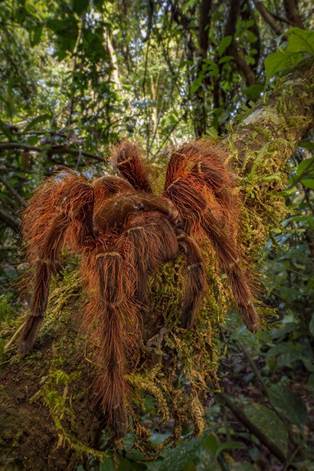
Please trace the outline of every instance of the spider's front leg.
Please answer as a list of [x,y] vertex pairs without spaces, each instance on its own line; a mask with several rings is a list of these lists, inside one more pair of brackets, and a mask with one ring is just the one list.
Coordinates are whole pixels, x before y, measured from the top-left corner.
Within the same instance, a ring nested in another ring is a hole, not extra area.
[[92,224],[93,204],[94,197],[92,188],[79,177],[71,173],[60,181],[55,177],[48,180],[40,187],[31,200],[23,215],[23,227],[24,237],[27,244],[29,261],[35,267],[33,291],[30,314],[26,320],[20,339],[19,349],[22,354],[28,353],[32,348],[47,306],[49,291],[50,276],[55,273],[59,259],[60,252],[65,242],[65,236],[68,228],[73,229],[69,234],[73,234],[68,243],[78,249],[95,243]]

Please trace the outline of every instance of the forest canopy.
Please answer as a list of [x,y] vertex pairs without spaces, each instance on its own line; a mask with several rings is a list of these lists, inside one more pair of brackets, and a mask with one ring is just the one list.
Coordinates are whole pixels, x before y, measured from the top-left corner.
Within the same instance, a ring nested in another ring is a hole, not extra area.
[[[243,470],[284,469],[313,470],[314,312],[314,244],[313,67],[314,50],[313,7],[311,0],[161,0],[1,0],[0,5],[0,373],[0,464],[4,469],[137,470]],[[234,173],[241,200],[239,221],[241,252],[257,277],[257,310],[262,319],[262,330],[253,334],[242,324],[237,307],[230,300],[230,289],[224,269],[220,274],[215,252],[208,246],[202,247],[210,289],[195,328],[184,333],[177,323],[179,289],[174,281],[182,272],[182,261],[167,265],[150,280],[151,312],[162,311],[166,322],[158,335],[144,342],[142,357],[128,375],[132,418],[128,433],[119,441],[112,439],[100,410],[94,407],[88,393],[94,366],[82,332],[77,335],[79,319],[85,301],[79,276],[77,257],[66,253],[64,267],[58,271],[52,283],[46,318],[34,352],[22,359],[17,352],[17,334],[31,308],[32,286],[21,226],[22,215],[34,190],[48,177],[66,167],[89,180],[114,173],[110,160],[114,146],[126,139],[139,144],[155,191],[160,192],[172,150],[197,139],[212,146],[221,146]]]

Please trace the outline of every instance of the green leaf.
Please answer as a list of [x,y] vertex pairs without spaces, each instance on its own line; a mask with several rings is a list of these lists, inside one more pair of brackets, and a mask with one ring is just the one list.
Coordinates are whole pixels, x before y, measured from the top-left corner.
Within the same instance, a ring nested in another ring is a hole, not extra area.
[[224,55],[223,54],[230,45],[232,41],[232,36],[230,35],[226,36],[224,36],[220,42],[219,47],[218,45],[217,51],[219,55],[220,56]]
[[292,221],[300,223],[304,226],[309,228],[314,229],[314,216],[310,215],[306,216],[307,215],[299,215],[301,216],[295,215],[297,216],[290,216],[292,217],[288,218],[289,222]]
[[287,417],[289,421],[295,424],[300,426],[304,424],[307,418],[307,410],[302,398],[291,392],[288,390],[287,386],[283,386],[279,384],[274,384],[267,389],[271,403],[283,416]]
[[13,307],[11,303],[11,297],[12,296],[4,294],[0,295],[0,320],[1,322],[6,320],[13,316],[14,312],[15,312]]
[[207,435],[202,439],[202,444],[211,454],[215,456],[219,448],[220,444],[220,442],[218,438],[214,433],[211,433]]
[[303,175],[312,176],[314,177],[314,157],[308,159],[306,159],[301,162],[300,163],[297,168],[296,171],[296,175],[299,176]]
[[11,131],[10,126],[5,123],[1,120],[0,121],[0,131],[6,136],[9,141],[11,141],[13,137],[13,133]]
[[257,37],[252,31],[248,30],[245,33],[246,39],[247,39],[249,43],[254,43],[256,42],[258,38]]
[[59,59],[63,59],[66,55],[66,51],[73,50],[75,46],[77,38],[78,32],[78,25],[76,19],[74,15],[68,16],[61,19],[55,18],[51,18],[47,20],[47,26],[55,33],[57,37],[56,45]]
[[249,99],[255,101],[257,100],[264,89],[264,85],[260,84],[255,84],[250,86],[245,89],[245,93]]
[[292,28],[287,31],[288,38],[287,52],[297,53],[299,52],[303,52],[307,53],[314,54],[314,31],[311,31],[298,28]]
[[188,440],[185,440],[180,443],[174,448],[169,448],[165,449],[162,453],[162,459],[155,462],[147,465],[147,469],[150,471],[182,471],[188,469],[188,467],[195,465],[198,461],[198,452],[200,449],[200,440],[192,439]]
[[297,166],[295,175],[290,176],[290,181],[292,185],[301,182],[305,187],[309,188],[313,188],[314,182],[314,157],[304,160]]
[[304,53],[296,53],[290,54],[283,50],[278,50],[268,56],[265,60],[265,68],[266,76],[268,79],[275,75],[279,73],[288,71],[297,65],[304,57]]
[[299,142],[298,146],[309,150],[314,151],[314,142],[308,141],[302,141],[300,142]]
[[293,28],[288,31],[288,43],[286,49],[281,49],[269,55],[265,60],[265,68],[267,79],[277,74],[283,72],[287,72],[292,69],[308,56],[314,56],[314,32],[304,30],[297,28]]
[[302,362],[309,372],[314,372],[314,359],[312,350],[309,344],[305,342],[303,344],[290,341],[290,342],[281,343],[270,348],[266,355],[267,362],[270,363],[276,358],[276,362],[277,366],[282,367],[286,367],[295,368],[298,363]]
[[133,448],[126,452],[126,458],[132,461],[140,461],[145,460],[145,454],[137,448],[133,447]]
[[288,433],[283,423],[274,412],[267,407],[258,403],[252,403],[245,406],[244,411],[248,418],[275,444],[286,454],[288,449]]
[[233,56],[227,55],[219,59],[219,64],[222,64],[227,63],[233,60]]
[[112,458],[109,457],[100,463],[99,467],[99,471],[115,471],[114,463],[113,462]]
[[221,452],[228,450],[233,450],[240,449],[244,448],[244,447],[243,443],[235,441],[226,441],[228,442],[221,443],[216,453],[217,458]]
[[202,84],[204,76],[204,74],[200,73],[196,79],[192,82],[190,91],[192,95],[193,94],[199,89]]
[[314,189],[314,179],[312,178],[303,178],[302,177],[301,182],[305,187],[310,189]]
[[24,131],[25,132],[31,130],[35,128],[37,124],[44,122],[45,122],[52,117],[48,114],[42,114],[44,115],[40,115],[34,118],[25,126]]
[[30,32],[30,41],[32,48],[40,43],[43,29],[43,25],[39,24],[32,28],[32,29]]
[[209,65],[209,69],[212,77],[218,77],[219,75],[219,69],[217,65],[214,61],[211,61]]

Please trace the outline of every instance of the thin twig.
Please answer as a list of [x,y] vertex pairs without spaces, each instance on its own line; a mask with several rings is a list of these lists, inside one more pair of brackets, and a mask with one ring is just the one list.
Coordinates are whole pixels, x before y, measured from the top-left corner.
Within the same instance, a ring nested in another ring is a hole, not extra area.
[[186,117],[187,113],[187,111],[186,110],[171,128],[167,135],[157,150],[153,155],[153,157],[156,157],[164,146],[171,136],[173,132],[182,120]]
[[272,442],[264,433],[264,432],[259,429],[245,414],[233,401],[231,401],[227,395],[223,393],[217,393],[216,396],[218,400],[230,409],[233,414],[252,434],[256,436],[263,445],[281,462],[285,464],[287,462],[287,458],[278,446]]
[[21,205],[22,207],[26,207],[26,202],[24,199],[6,180],[1,177],[0,176],[0,181],[8,190],[17,200]]
[[76,156],[80,155],[90,159],[102,162],[105,160],[103,158],[97,155],[88,152],[82,151],[79,149],[75,149],[71,148],[66,145],[54,145],[39,147],[20,143],[8,142],[2,142],[0,145],[0,152],[7,150],[25,150],[31,152],[37,152],[39,153],[44,152],[48,152],[52,154],[56,153],[57,154],[68,154]]
[[253,0],[256,8],[257,9],[264,20],[271,28],[276,34],[280,35],[284,32],[283,31],[281,27],[276,21],[273,15],[266,8],[262,1],[254,0]]
[[2,208],[0,208],[0,220],[4,221],[3,222],[17,233],[20,233],[20,221],[17,219],[16,219],[10,214]]
[[12,344],[13,344],[16,339],[19,335],[22,330],[23,330],[25,324],[25,320],[18,328],[14,333],[7,343],[5,344],[4,348],[4,352],[7,352]]

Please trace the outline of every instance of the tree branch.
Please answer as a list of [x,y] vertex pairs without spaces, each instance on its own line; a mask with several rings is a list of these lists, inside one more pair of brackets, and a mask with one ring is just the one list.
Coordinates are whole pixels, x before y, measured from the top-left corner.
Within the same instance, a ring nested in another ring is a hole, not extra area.
[[6,180],[1,177],[0,176],[0,181],[8,190],[15,198],[20,204],[22,207],[26,207],[26,203],[25,201],[20,195]]
[[212,0],[201,0],[199,8],[199,31],[198,31],[200,51],[203,58],[206,58],[208,50],[209,44],[209,29],[211,17]]
[[25,144],[10,142],[2,142],[0,145],[0,153],[7,150],[24,150],[32,152],[37,152],[39,153],[44,152],[48,152],[51,154],[68,154],[73,155],[78,157],[82,156],[92,160],[95,160],[100,162],[104,162],[103,158],[97,155],[84,151],[78,149],[74,149],[62,144],[58,145],[54,145],[48,146],[38,147]]
[[19,220],[16,219],[10,214],[2,208],[0,208],[0,220],[2,221],[15,232],[19,234],[20,232],[20,224]]
[[224,404],[233,414],[252,434],[256,436],[259,440],[272,454],[278,458],[281,463],[286,463],[287,458],[276,444],[269,440],[267,436],[246,416],[242,409],[237,406],[225,393],[220,393],[215,395],[220,402]]
[[122,90],[122,86],[120,78],[119,68],[117,56],[111,38],[110,32],[106,31],[104,34],[104,38],[109,56],[111,65],[111,72],[112,78],[117,90],[120,91]]
[[284,0],[284,6],[287,18],[292,25],[300,28],[304,28],[303,22],[298,10],[298,6],[296,1],[294,0]]
[[225,28],[224,36],[232,36],[232,41],[227,51],[231,55],[232,55],[237,66],[240,72],[243,76],[248,86],[253,85],[256,81],[255,73],[248,63],[246,61],[244,52],[238,45],[235,37],[237,20],[240,14],[241,0],[231,0],[229,13]]
[[210,85],[210,75],[208,70],[206,70],[206,62],[209,44],[209,31],[211,16],[212,0],[201,0],[199,8],[198,42],[197,73],[197,77],[202,76],[202,85],[198,87],[195,93],[194,120],[194,125],[196,137],[199,137],[206,133],[207,125],[207,95],[206,91]]
[[238,48],[234,42],[231,47],[231,52],[238,67],[244,78],[246,83],[248,86],[252,85],[256,83],[256,77],[254,72],[248,63],[246,62],[244,53],[242,49]]
[[241,9],[241,18],[246,21],[250,22],[253,21],[253,23],[248,29],[256,36],[256,40],[253,47],[256,51],[255,60],[255,64],[251,66],[255,74],[258,72],[258,66],[260,61],[261,55],[261,37],[258,25],[256,16],[249,0],[246,0],[244,4],[244,8]]
[[275,33],[279,35],[283,33],[283,31],[281,27],[276,21],[274,17],[266,8],[263,3],[263,2],[257,0],[253,0],[256,8],[257,9],[264,20],[272,29]]

